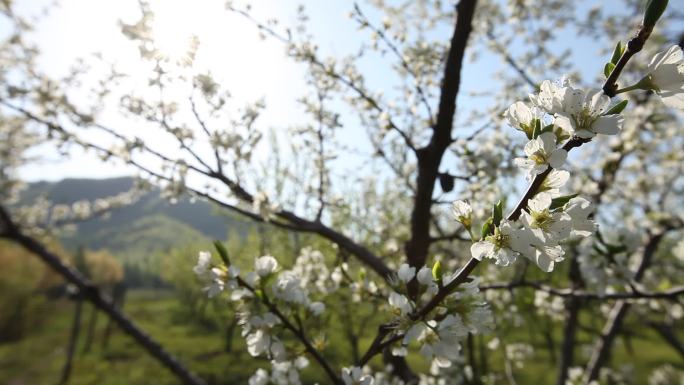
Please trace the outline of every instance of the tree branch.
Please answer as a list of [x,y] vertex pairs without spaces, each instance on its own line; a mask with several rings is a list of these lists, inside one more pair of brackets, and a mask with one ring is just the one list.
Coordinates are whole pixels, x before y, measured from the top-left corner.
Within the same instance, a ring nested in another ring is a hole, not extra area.
[[148,353],[156,359],[184,383],[190,385],[205,385],[204,381],[186,368],[180,361],[165,350],[162,346],[143,331],[116,307],[112,303],[112,301],[102,295],[98,289],[76,271],[63,263],[59,257],[49,251],[38,241],[22,233],[12,220],[9,213],[4,207],[0,206],[0,237],[16,242],[21,245],[27,250],[38,257],[69,282],[75,285],[84,299],[89,301],[106,314],[127,334],[133,338],[136,342],[146,349]]

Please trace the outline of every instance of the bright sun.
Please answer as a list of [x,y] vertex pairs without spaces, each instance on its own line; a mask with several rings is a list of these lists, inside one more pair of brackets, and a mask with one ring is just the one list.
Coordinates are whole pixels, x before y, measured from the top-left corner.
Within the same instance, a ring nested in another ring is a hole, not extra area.
[[184,58],[192,47],[194,38],[200,36],[204,31],[203,25],[211,24],[217,20],[207,19],[208,15],[206,4],[209,3],[204,1],[196,2],[192,2],[177,0],[157,0],[150,3],[154,16],[154,18],[151,26],[154,40],[161,54],[173,61],[180,60]]

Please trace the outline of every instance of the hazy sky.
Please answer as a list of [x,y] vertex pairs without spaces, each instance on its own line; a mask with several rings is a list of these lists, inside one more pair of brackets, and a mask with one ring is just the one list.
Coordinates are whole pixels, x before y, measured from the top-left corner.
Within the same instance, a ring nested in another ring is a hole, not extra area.
[[[302,76],[304,67],[285,58],[283,45],[273,39],[262,41],[253,25],[241,18],[224,10],[224,2],[219,0],[157,0],[151,2],[159,21],[157,26],[164,43],[170,50],[176,47],[176,41],[193,32],[200,38],[201,46],[197,64],[211,70],[212,74],[227,85],[237,101],[265,98],[267,105],[266,112],[260,121],[263,127],[286,127],[303,118],[295,101],[304,91]],[[97,1],[91,0],[63,0],[58,8],[52,9],[49,15],[37,24],[34,38],[44,52],[39,65],[50,74],[63,75],[77,57],[87,57],[90,53],[100,51],[123,67],[135,71],[138,65],[135,45],[121,36],[118,20],[133,22],[139,12],[136,0]],[[351,52],[361,39],[368,39],[368,32],[358,32],[353,21],[346,17],[354,3],[344,0],[315,0],[299,1],[264,0],[254,2],[253,11],[256,16],[264,20],[270,17],[278,18],[282,24],[293,25],[297,4],[304,3],[310,18],[310,28],[323,54],[342,55]],[[133,169],[120,165],[103,164],[95,156],[73,151],[69,160],[64,160],[48,145],[34,150],[41,160],[21,169],[21,176],[27,180],[55,180],[67,177],[104,177],[135,174]],[[481,99],[475,101],[463,96],[466,92],[491,87],[493,80],[491,75],[504,65],[498,57],[482,52],[476,62],[467,62],[464,68],[461,94],[459,98],[459,112],[480,107],[474,103],[487,102]],[[386,71],[387,62],[372,60],[361,63],[368,85],[374,89],[383,89],[389,86]],[[586,48],[578,48],[573,53],[580,70],[590,80],[600,70],[601,60],[595,55],[587,54]],[[48,1],[37,0],[20,2],[20,12],[31,14],[39,12]],[[358,135],[366,135],[347,126],[341,137],[358,141]],[[558,45],[571,44],[577,47],[592,43],[569,37]],[[363,8],[372,17],[379,18],[368,6]],[[449,38],[450,31],[445,31],[445,39]]]

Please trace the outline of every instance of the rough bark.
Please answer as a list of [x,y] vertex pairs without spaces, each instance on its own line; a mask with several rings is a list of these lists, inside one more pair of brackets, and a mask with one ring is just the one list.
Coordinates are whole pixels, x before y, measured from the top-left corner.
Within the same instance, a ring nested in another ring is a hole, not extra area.
[[438,175],[438,170],[444,154],[452,140],[451,136],[454,117],[456,110],[456,101],[460,86],[462,65],[469,36],[472,30],[472,20],[477,0],[461,0],[457,6],[457,18],[445,64],[443,79],[441,85],[439,107],[436,121],[430,141],[426,146],[417,150],[417,160],[418,164],[416,186],[416,191],[410,225],[411,231],[411,237],[405,246],[408,263],[413,266],[420,267],[424,265],[426,260],[430,243],[430,222],[434,188]]

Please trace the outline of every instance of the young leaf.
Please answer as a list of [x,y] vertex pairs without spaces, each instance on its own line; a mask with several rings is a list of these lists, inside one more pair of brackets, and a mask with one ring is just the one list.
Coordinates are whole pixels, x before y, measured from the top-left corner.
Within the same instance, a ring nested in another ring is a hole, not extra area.
[[606,63],[604,67],[604,74],[606,78],[608,78],[615,67],[615,64],[608,62],[610,63]]
[[483,239],[487,236],[491,234],[494,228],[493,222],[493,218],[491,217],[487,219],[487,220],[482,226],[481,232],[481,236]]
[[618,64],[617,63],[622,55],[624,50],[624,48],[622,45],[621,41],[618,41],[618,42],[615,47],[611,58],[610,63],[614,64]]
[[225,247],[220,241],[214,239],[213,243],[219,255],[226,266],[230,266],[230,261],[228,255],[228,253]]
[[439,260],[434,263],[432,270],[432,274],[434,281],[439,282],[443,281],[442,280],[443,272],[441,263]]
[[492,210],[492,214],[493,224],[498,227],[503,217],[503,204],[501,200],[500,200],[493,206]]

